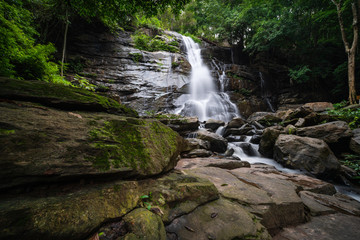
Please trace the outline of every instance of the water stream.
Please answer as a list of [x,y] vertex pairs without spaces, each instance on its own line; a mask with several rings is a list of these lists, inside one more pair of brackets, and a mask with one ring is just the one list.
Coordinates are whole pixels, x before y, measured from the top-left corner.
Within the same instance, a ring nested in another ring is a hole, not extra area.
[[[208,67],[203,62],[201,55],[201,50],[198,44],[193,41],[190,37],[183,36],[183,40],[185,44],[187,52],[187,58],[192,68],[191,72],[190,89],[190,93],[186,95],[183,95],[174,103],[179,106],[175,111],[175,113],[185,116],[197,116],[201,122],[211,118],[228,122],[233,118],[239,116],[239,113],[236,105],[231,102],[229,96],[223,91],[225,87],[221,87],[220,92],[216,86],[214,80]],[[218,80],[219,82],[224,84],[225,72],[223,71]]]

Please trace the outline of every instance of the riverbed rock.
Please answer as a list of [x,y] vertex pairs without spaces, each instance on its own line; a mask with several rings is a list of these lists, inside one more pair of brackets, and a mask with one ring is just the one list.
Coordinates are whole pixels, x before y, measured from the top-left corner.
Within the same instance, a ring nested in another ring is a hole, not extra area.
[[289,225],[301,223],[305,221],[304,210],[301,200],[296,193],[297,186],[289,182],[281,179],[269,178],[265,176],[251,174],[249,169],[242,171],[241,168],[228,171],[221,169],[209,167],[205,168],[196,168],[184,171],[190,175],[205,178],[214,183],[222,197],[240,203],[246,209],[260,218],[260,222],[267,228],[270,233],[275,232],[280,228]]
[[275,113],[263,112],[257,112],[253,114],[246,120],[249,122],[255,121],[266,127],[269,127],[281,122],[282,120],[281,118],[277,117]]
[[254,149],[250,143],[237,143],[236,145],[241,148],[246,155],[251,156],[256,156],[256,154],[257,154],[255,149]]
[[350,139],[353,135],[351,130],[347,123],[343,121],[334,121],[336,122],[331,122],[309,127],[299,128],[296,131],[296,135],[320,139],[325,141],[330,146],[332,150],[337,152],[348,149]]
[[245,239],[255,239],[270,240],[271,237],[265,228],[261,224],[254,220],[256,217],[246,211],[239,205],[228,200],[221,199],[197,208],[194,212],[176,219],[169,225],[165,228],[168,234],[168,239]]
[[208,141],[200,140],[202,139],[192,138],[185,138],[184,141],[186,142],[186,146],[183,150],[184,152],[189,151],[196,149],[210,149],[210,143]]
[[246,140],[246,136],[244,135],[239,135],[241,136],[230,134],[232,135],[230,135],[225,138],[229,141],[227,142],[244,142]]
[[165,224],[180,216],[192,211],[200,205],[218,199],[218,192],[212,183],[203,179],[174,172],[157,179],[149,179],[138,181],[118,181],[100,184],[84,184],[81,189],[77,186],[57,186],[57,189],[49,189],[46,193],[42,192],[28,196],[1,197],[0,206],[0,220],[1,227],[0,232],[1,239],[72,239],[84,239],[91,233],[100,228],[104,223],[121,218],[141,204],[142,200],[141,196],[151,193],[152,197],[151,207],[155,207],[155,201],[164,214],[160,217]]
[[137,239],[150,240],[157,239],[162,240],[166,240],[166,233],[164,225],[162,221],[161,217],[150,211],[144,208],[137,208],[129,213],[123,218],[127,229],[129,233],[124,236],[125,240],[128,235],[135,235]]
[[360,224],[360,218],[339,213],[335,214],[327,215],[312,218],[310,222],[294,227],[290,227],[286,228],[280,233],[273,237],[273,240],[310,240],[314,239],[321,240],[340,240],[338,239],[356,240],[359,238],[360,232],[360,228],[358,227]]
[[278,162],[288,167],[298,169],[302,169],[307,171],[317,176],[330,177],[336,173],[340,170],[340,165],[337,159],[333,153],[327,145],[323,140],[313,138],[305,137],[301,137],[293,135],[287,135],[281,134],[276,141],[274,148],[274,159]]
[[313,102],[311,103],[307,103],[302,107],[309,108],[315,112],[321,112],[334,109],[333,104],[329,102]]
[[182,154],[182,157],[189,158],[206,157],[208,157],[212,155],[212,152],[205,149],[194,149],[189,152],[185,153]]
[[200,129],[197,133],[197,138],[201,139],[202,140],[210,142],[210,150],[215,152],[224,153],[227,149],[227,147],[228,141],[224,138],[214,133],[212,133],[203,129]]
[[259,152],[266,157],[272,158],[273,156],[273,151],[276,140],[283,130],[283,128],[278,126],[274,126],[272,127],[266,128],[263,133],[262,137],[259,144]]
[[335,213],[339,211],[346,214],[360,217],[360,202],[357,201],[345,195],[338,193],[334,195],[328,195],[310,192],[302,191],[299,196],[303,199],[304,204],[310,209],[310,213],[315,216],[318,215],[323,215],[331,213]]
[[208,120],[207,120],[205,124],[205,128],[212,129],[214,131],[220,127],[220,126],[224,126],[225,124],[226,123],[220,120],[210,119]]
[[199,128],[199,124],[200,125],[197,117],[180,117],[180,116],[176,118],[160,118],[159,120],[166,125],[172,129],[177,132],[182,136],[185,136],[190,133],[197,130]]
[[261,140],[262,136],[260,135],[253,135],[250,140],[251,143],[255,144],[259,144]]
[[224,136],[225,138],[229,136],[230,135],[238,135],[236,136],[245,135],[254,135],[254,133],[250,133],[250,131],[254,130],[254,127],[252,125],[248,124],[245,124],[238,128],[232,128],[226,127],[224,134]]
[[0,103],[0,111],[2,112],[1,127],[7,131],[1,131],[0,146],[0,180],[0,189],[10,188],[25,185],[29,185],[37,183],[67,181],[71,179],[102,177],[110,176],[122,179],[133,177],[146,177],[169,171],[176,165],[179,155],[183,147],[183,139],[175,132],[156,120],[133,118],[98,112],[68,112],[50,108],[27,102],[17,102],[15,103]]
[[355,129],[353,131],[352,130],[353,136],[350,141],[350,149],[354,152],[358,154],[360,154],[360,129]]
[[234,160],[228,159],[222,158],[224,159],[212,158],[195,158],[191,159],[187,158],[182,158],[178,163],[176,167],[177,170],[190,169],[202,167],[212,167],[231,170],[233,169],[245,167],[246,168],[250,168],[250,164],[248,162],[244,161]]
[[240,117],[236,117],[234,118],[228,123],[227,127],[230,128],[239,128],[245,124],[246,124],[246,121],[242,118]]

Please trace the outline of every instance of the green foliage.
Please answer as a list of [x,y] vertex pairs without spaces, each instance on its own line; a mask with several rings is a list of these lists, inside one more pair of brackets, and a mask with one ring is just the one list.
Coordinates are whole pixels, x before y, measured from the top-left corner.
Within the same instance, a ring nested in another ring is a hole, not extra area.
[[64,84],[69,86],[69,83],[59,77],[59,72],[58,65],[51,61],[51,56],[56,50],[54,46],[50,43],[46,45],[36,44],[35,38],[38,34],[33,26],[33,18],[31,13],[23,7],[21,1],[6,1],[2,0],[0,6],[0,48],[1,52],[0,65],[0,76],[13,77],[21,79],[34,79]]
[[91,91],[95,91],[96,89],[96,85],[91,84],[87,79],[83,77],[78,75],[77,73],[74,77],[74,81],[73,82],[75,87],[77,87],[85,89]]
[[168,43],[159,36],[158,35],[154,37],[149,36],[141,31],[136,31],[132,38],[135,44],[135,47],[140,50],[151,51],[149,52],[160,51],[175,52],[179,52],[179,48],[175,46],[174,45],[174,39],[173,41],[169,41]]
[[358,155],[350,154],[343,155],[345,156],[343,157],[345,158],[340,160],[341,164],[342,164],[352,169],[356,172],[356,175],[351,178],[359,183],[360,183],[360,156]]
[[142,201],[140,205],[143,207],[144,207],[149,210],[151,209],[152,205],[152,193],[151,191],[148,195],[144,195],[140,196],[141,201]]
[[187,36],[191,38],[192,38],[193,41],[199,44],[201,44],[201,39],[200,39],[194,35],[190,33],[187,32],[182,35]]
[[348,104],[346,103],[348,102],[344,101],[343,102],[335,104],[334,105],[334,109],[328,111],[328,114],[335,117],[340,120],[342,120],[348,122],[350,128],[354,129],[356,128],[360,128],[360,108],[350,108],[344,107]]
[[132,59],[133,61],[137,63],[138,62],[142,60],[143,59],[143,55],[140,53],[129,53],[129,55]]
[[308,66],[297,66],[293,69],[289,69],[289,76],[292,81],[298,84],[304,83],[308,82],[310,78],[308,74],[308,73],[312,72],[311,71]]

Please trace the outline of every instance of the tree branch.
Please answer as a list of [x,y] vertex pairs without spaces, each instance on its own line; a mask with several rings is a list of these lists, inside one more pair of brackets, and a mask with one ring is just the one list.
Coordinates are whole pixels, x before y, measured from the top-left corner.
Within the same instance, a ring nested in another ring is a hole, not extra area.
[[341,12],[341,6],[342,0],[339,0],[339,2],[334,1],[336,0],[330,0],[333,2],[337,9],[338,18],[341,32],[343,43],[344,41],[345,50],[347,54],[350,50],[349,44],[347,40],[344,27],[343,20]]

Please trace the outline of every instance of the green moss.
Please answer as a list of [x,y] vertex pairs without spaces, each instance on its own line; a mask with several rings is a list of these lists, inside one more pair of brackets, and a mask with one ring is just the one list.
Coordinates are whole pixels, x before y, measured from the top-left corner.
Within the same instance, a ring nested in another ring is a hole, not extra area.
[[137,116],[137,114],[134,110],[119,103],[114,100],[94,93],[84,89],[69,87],[51,83],[36,81],[28,81],[5,78],[0,78],[0,97],[12,99],[27,100],[35,101],[47,105],[63,108],[68,108],[75,107],[79,109],[84,108],[88,110],[95,110],[116,112],[130,116]]
[[97,151],[88,158],[98,169],[107,170],[114,168],[118,168],[129,167],[133,169],[148,169],[150,161],[154,161],[161,162],[165,159],[169,159],[176,150],[177,152],[177,133],[157,121],[145,121],[141,119],[131,118],[107,121],[100,127],[94,128],[89,131],[91,146]]
[[0,135],[8,135],[16,133],[15,132],[15,130],[1,129],[0,130]]

